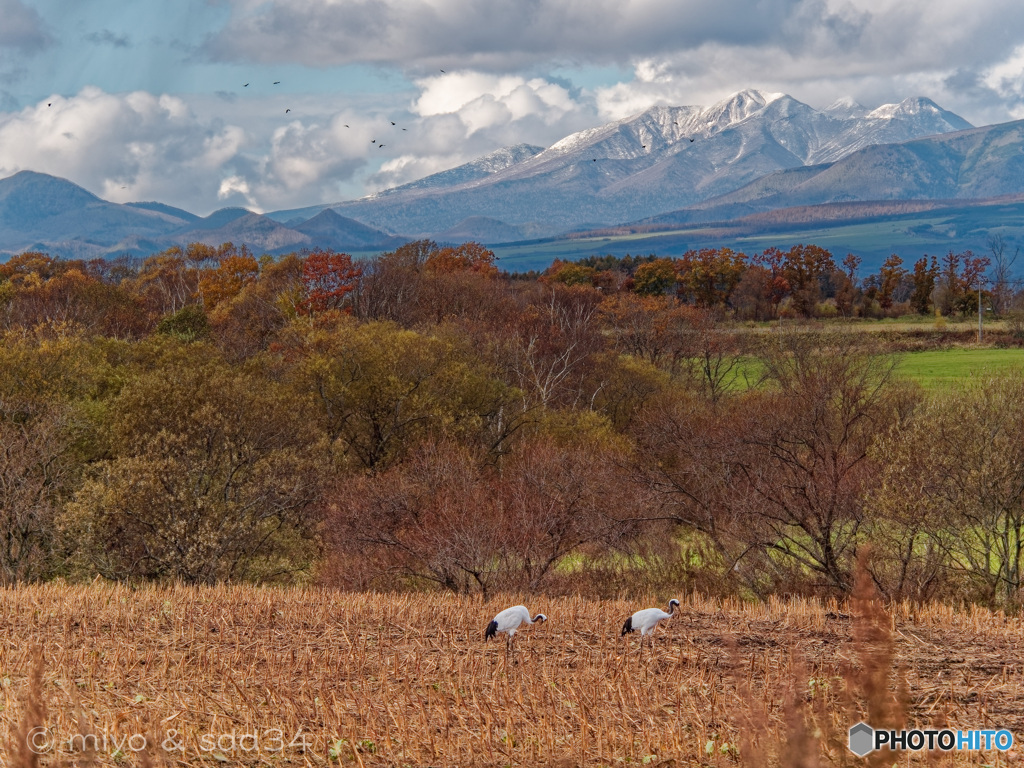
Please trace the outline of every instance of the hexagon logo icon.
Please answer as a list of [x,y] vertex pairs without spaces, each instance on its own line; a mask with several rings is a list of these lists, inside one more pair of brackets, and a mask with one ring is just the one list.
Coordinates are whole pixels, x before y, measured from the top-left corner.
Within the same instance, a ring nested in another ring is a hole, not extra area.
[[864,722],[860,722],[849,729],[849,749],[856,755],[860,757],[864,757],[873,751],[873,728]]

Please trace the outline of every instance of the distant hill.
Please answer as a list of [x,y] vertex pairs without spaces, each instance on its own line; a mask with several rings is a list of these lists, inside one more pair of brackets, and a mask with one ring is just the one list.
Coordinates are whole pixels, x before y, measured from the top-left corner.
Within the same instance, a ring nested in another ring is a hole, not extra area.
[[0,181],[0,257],[29,250],[41,250],[60,257],[85,259],[118,255],[148,256],[176,245],[199,242],[215,245],[230,241],[238,245],[244,244],[258,253],[276,254],[317,247],[357,251],[393,249],[407,240],[383,233],[332,212],[314,222],[306,222],[298,228],[286,227],[268,217],[240,208],[225,208],[203,217],[157,202],[118,204],[107,202],[67,180],[45,174],[23,171]]
[[486,244],[509,242],[526,239],[529,235],[525,227],[510,226],[499,220],[486,217],[477,216],[467,218],[449,229],[435,234],[432,238],[441,242],[453,241],[460,242],[474,241]]
[[182,209],[171,206],[158,202],[137,202],[127,203],[126,206],[160,212],[187,222],[194,222],[199,221],[201,217]]
[[319,247],[340,250],[367,250],[371,249],[392,250],[407,242],[407,239],[388,235],[352,219],[343,216],[330,209],[325,209],[315,216],[291,227],[296,231],[307,236],[310,242]]
[[184,223],[181,219],[163,212],[108,203],[69,181],[45,174],[23,171],[0,181],[0,251],[17,251],[40,246],[51,248],[51,244],[70,240],[67,251],[79,254],[96,251],[95,242],[115,242],[129,236],[155,236],[171,231]]
[[219,245],[226,242],[245,245],[258,253],[297,250],[309,246],[311,242],[309,238],[301,233],[283,226],[265,216],[245,211],[242,215],[232,218],[228,222],[217,228],[195,228],[176,235],[175,240],[179,243],[200,242],[210,245]]

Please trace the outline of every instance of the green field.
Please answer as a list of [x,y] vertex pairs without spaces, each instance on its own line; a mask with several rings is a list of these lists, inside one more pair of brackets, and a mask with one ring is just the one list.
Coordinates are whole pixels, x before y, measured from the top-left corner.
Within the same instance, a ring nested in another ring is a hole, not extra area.
[[946,387],[974,376],[1003,373],[1010,371],[1024,372],[1024,349],[978,348],[954,348],[901,354],[898,370],[899,374],[915,380],[926,389],[934,389]]
[[[927,390],[939,390],[967,380],[974,376],[982,376],[1016,371],[1024,375],[1024,349],[986,348],[949,348],[945,349],[899,353],[896,375],[914,380]],[[762,365],[754,358],[743,357],[727,382],[727,388],[734,391],[743,391],[758,381],[763,371]]]

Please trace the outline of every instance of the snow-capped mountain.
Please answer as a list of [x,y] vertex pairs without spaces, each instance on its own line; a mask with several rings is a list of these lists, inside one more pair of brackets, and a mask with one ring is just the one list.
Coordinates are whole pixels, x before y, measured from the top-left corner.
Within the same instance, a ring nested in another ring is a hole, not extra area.
[[735,190],[763,176],[782,170],[833,162],[869,145],[900,142],[972,127],[968,122],[922,97],[869,110],[846,100],[819,111],[786,95],[744,90],[712,106],[655,107],[635,116],[573,134],[542,150],[515,148],[494,155],[512,161],[503,167],[487,158],[363,199],[326,206],[378,229],[413,236],[428,236],[448,229],[471,217],[485,217],[538,233],[557,233],[581,227],[634,220],[685,207]]
[[243,209],[224,209],[204,218],[156,202],[122,205],[109,203],[65,180],[25,171],[0,182],[0,252],[12,253],[34,248],[61,255],[89,257],[118,253],[148,255],[169,246],[199,240],[216,244],[228,240],[271,253],[316,246],[361,252],[393,248],[405,238],[470,239],[493,244],[643,220],[710,221],[795,205],[862,200],[967,199],[1024,193],[1024,123],[974,129],[960,117],[921,97],[870,109],[845,99],[819,111],[786,95],[747,90],[709,107],[655,107],[637,115],[567,136],[546,149],[528,145],[508,147],[461,166],[362,199],[258,216]]

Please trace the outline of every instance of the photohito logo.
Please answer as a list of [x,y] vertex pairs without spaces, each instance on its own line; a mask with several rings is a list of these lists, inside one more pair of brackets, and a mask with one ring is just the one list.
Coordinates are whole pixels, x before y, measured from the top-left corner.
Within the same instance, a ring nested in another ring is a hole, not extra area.
[[945,729],[882,730],[873,728],[864,722],[860,722],[849,729],[848,747],[856,756],[863,757],[876,750],[887,747],[891,750],[902,750],[919,751],[923,750],[960,751],[978,751],[995,749],[1004,752],[1012,748],[1014,741],[1013,734],[1008,730],[970,730],[966,731]]

